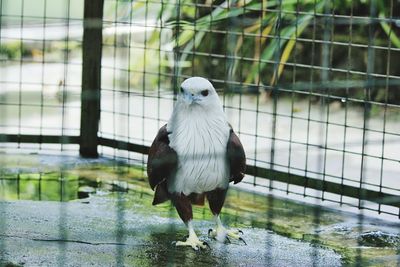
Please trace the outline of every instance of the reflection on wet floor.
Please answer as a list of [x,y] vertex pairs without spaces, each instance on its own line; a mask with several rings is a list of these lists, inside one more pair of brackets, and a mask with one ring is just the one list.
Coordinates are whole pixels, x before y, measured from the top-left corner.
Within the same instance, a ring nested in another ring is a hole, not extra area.
[[[71,178],[65,179],[59,178],[57,173],[51,173],[49,174],[17,174],[14,178],[10,175],[3,177],[0,181],[1,190],[0,197],[3,200],[33,200],[56,201],[68,201],[76,199],[83,195],[79,193],[79,184],[84,180],[79,180],[79,178]],[[87,193],[85,197],[89,197]]]
[[80,177],[73,174],[52,172],[53,173],[47,173],[33,174],[35,173],[4,175],[0,180],[0,200],[32,200],[55,201],[70,201],[72,200],[88,198],[90,194],[100,194],[110,192],[128,192],[127,184],[116,181],[94,181],[84,177]]

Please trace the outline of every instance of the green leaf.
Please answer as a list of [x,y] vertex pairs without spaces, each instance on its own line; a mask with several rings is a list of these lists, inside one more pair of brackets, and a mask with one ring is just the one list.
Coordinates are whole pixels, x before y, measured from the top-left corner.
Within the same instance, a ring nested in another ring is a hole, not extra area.
[[297,26],[297,31],[295,28],[295,32],[291,35],[290,39],[287,43],[282,53],[279,64],[278,71],[274,73],[270,83],[270,85],[272,85],[278,80],[282,73],[284,68],[285,64],[289,58],[294,47],[297,39],[308,25],[311,20],[312,16],[307,15],[304,17],[306,17],[301,24]]
[[[393,45],[394,45],[398,48],[400,48],[400,41],[399,37],[397,37],[396,33],[392,30],[390,25],[386,22],[384,20],[380,20],[380,24],[383,30],[388,36]],[[380,13],[379,17],[385,19],[384,14],[382,13]]]

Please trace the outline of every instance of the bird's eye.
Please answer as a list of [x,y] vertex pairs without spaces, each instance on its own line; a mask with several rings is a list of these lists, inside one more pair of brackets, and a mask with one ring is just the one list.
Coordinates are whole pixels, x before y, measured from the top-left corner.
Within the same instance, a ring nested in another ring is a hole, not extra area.
[[203,90],[202,92],[201,90],[201,95],[204,96],[208,96],[209,92],[208,90]]
[[184,91],[184,90],[181,86],[180,91],[182,94]]

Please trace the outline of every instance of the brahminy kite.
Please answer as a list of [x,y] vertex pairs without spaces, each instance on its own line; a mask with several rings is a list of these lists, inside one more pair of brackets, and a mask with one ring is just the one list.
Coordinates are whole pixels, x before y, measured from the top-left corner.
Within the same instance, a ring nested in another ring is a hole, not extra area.
[[239,139],[228,122],[221,103],[214,87],[207,79],[200,77],[192,77],[185,80],[181,85],[181,91],[177,98],[173,112],[167,124],[160,129],[150,148],[147,166],[147,171],[151,188],[155,191],[153,205],[171,200],[181,218],[188,228],[189,234],[187,240],[175,242],[176,246],[190,246],[194,249],[205,248],[207,243],[200,241],[194,230],[192,222],[193,217],[192,210],[192,204],[202,205],[207,197],[217,228],[209,230],[209,235],[221,242],[234,238],[244,241],[239,235],[240,230],[229,230],[224,227],[219,217],[230,182],[239,183],[245,175],[246,161],[244,149]]

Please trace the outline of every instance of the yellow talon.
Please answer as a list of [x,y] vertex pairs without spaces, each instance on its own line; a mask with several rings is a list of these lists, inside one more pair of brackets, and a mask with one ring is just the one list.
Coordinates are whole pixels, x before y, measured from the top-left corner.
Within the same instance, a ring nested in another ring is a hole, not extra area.
[[188,221],[189,235],[186,240],[187,241],[179,241],[175,242],[175,246],[189,246],[193,248],[194,250],[205,249],[208,245],[207,243],[200,240],[198,238],[196,234],[193,229],[192,223]]
[[189,246],[193,248],[193,249],[197,251],[198,250],[201,248],[202,249],[206,249],[207,245],[205,242],[201,241],[196,237],[198,236],[191,236],[193,237],[188,237],[186,241],[178,241],[174,244],[178,247],[179,246]]

